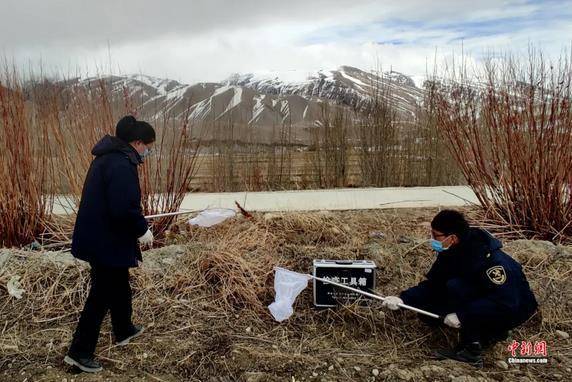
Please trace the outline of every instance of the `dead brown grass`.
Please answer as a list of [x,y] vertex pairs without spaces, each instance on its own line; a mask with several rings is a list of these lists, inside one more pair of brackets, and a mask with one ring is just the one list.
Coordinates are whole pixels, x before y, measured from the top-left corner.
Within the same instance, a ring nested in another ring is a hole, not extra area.
[[[571,248],[544,242],[518,240],[506,243],[507,250],[522,262],[541,305],[542,314],[514,333],[514,339],[527,341],[544,340],[548,341],[550,364],[499,370],[493,362],[507,358],[503,345],[488,354],[484,371],[479,372],[467,366],[428,360],[429,348],[455,340],[455,331],[431,332],[407,312],[387,312],[374,305],[370,307],[347,306],[334,310],[317,310],[312,307],[311,289],[304,291],[296,302],[294,316],[281,325],[273,321],[266,308],[273,299],[273,266],[278,265],[308,273],[314,258],[372,259],[378,264],[377,287],[382,294],[393,294],[421,280],[433,258],[424,241],[427,237],[427,224],[436,209],[294,214],[255,214],[253,219],[236,218],[209,229],[190,228],[183,224],[172,227],[168,236],[170,246],[146,252],[144,266],[132,271],[133,279],[135,320],[149,327],[146,334],[129,347],[120,349],[112,345],[109,325],[103,328],[98,354],[107,369],[100,377],[134,379],[152,376],[165,380],[245,380],[319,379],[330,381],[368,379],[375,367],[386,380],[396,380],[401,375],[415,381],[450,380],[450,375],[508,381],[526,377],[533,381],[549,377],[572,366],[567,342],[556,337],[554,330],[572,330],[570,302],[572,290],[569,280]],[[60,366],[87,290],[87,268],[78,263],[58,263],[45,257],[52,256],[11,250],[12,257],[1,270],[0,285],[4,285],[10,275],[21,275],[26,292],[22,300],[14,300],[0,287],[0,312],[4,320],[0,338],[0,367],[6,375],[18,375],[23,369],[31,379],[60,380],[68,372]],[[86,376],[79,376],[79,380],[99,380]],[[372,230],[383,232],[370,239]]]

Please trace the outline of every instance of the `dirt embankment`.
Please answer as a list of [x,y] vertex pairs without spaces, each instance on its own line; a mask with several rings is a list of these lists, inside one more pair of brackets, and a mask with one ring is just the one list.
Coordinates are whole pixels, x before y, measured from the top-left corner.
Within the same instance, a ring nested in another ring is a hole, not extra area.
[[[505,240],[505,249],[522,263],[541,306],[541,313],[513,333],[511,341],[547,341],[548,365],[506,365],[508,340],[488,351],[482,371],[451,361],[430,360],[430,349],[456,342],[456,331],[428,329],[409,312],[389,312],[376,305],[366,308],[352,306],[329,310],[315,310],[312,305],[311,286],[297,299],[294,316],[282,324],[274,322],[265,307],[273,300],[273,265],[280,265],[297,271],[310,272],[313,258],[372,259],[378,264],[377,287],[381,294],[393,294],[420,281],[434,257],[424,243],[428,235],[428,223],[435,209],[256,215],[253,220],[235,219],[209,229],[188,228],[182,223],[169,234],[170,246],[145,252],[143,266],[131,272],[134,292],[134,320],[148,327],[145,334],[127,348],[113,346],[109,323],[104,323],[97,352],[106,370],[96,375],[78,374],[61,364],[87,292],[89,268],[64,254],[0,250],[0,381],[178,381],[182,380],[223,381],[241,380],[246,381],[508,381],[565,380],[572,372],[571,343],[563,332],[572,332],[571,248],[544,242],[524,240]],[[10,296],[5,286],[15,276],[19,276],[23,294],[21,300]]]

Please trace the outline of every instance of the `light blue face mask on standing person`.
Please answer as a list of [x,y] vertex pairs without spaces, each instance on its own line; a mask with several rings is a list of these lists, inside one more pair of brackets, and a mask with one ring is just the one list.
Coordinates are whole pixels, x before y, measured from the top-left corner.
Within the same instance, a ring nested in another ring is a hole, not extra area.
[[147,157],[151,154],[152,154],[152,150],[148,148],[145,148],[144,152],[140,154],[140,157],[143,159]]

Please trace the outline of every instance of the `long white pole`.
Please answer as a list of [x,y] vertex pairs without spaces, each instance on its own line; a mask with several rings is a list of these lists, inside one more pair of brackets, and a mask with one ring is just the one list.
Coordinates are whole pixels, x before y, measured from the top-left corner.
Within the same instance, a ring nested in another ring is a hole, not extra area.
[[[159,214],[151,215],[144,216],[145,219],[150,219],[164,217],[169,216],[173,216],[192,213],[197,211],[181,211],[177,212],[163,213]],[[45,248],[49,248],[55,246],[63,246],[72,244],[71,240],[60,244],[59,242],[57,245],[49,245],[42,247]],[[70,250],[66,250],[65,252],[69,251]]]
[[[338,283],[311,275],[306,275],[311,278],[322,282],[327,283],[349,290],[384,302],[385,298],[376,294],[371,293],[355,288],[342,284]],[[399,307],[406,309],[438,319],[443,319],[443,317],[433,313],[420,309],[414,307],[406,304],[398,304]]]
[[149,215],[145,216],[145,219],[160,218],[160,217],[175,216],[185,214],[193,213],[197,211],[177,211],[179,212],[159,213],[161,214]]

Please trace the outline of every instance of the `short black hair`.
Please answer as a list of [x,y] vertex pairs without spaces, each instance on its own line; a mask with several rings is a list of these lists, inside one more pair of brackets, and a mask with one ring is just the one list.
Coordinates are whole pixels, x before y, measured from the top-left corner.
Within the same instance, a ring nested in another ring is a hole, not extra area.
[[151,125],[144,121],[138,121],[133,115],[128,115],[119,120],[116,126],[116,137],[128,143],[140,140],[145,144],[149,144],[155,141],[156,137],[155,131]]
[[431,227],[435,230],[439,231],[446,235],[450,235],[454,234],[460,237],[464,236],[469,230],[469,225],[465,217],[461,212],[454,210],[450,210],[446,209],[439,212],[433,219],[431,223]]

